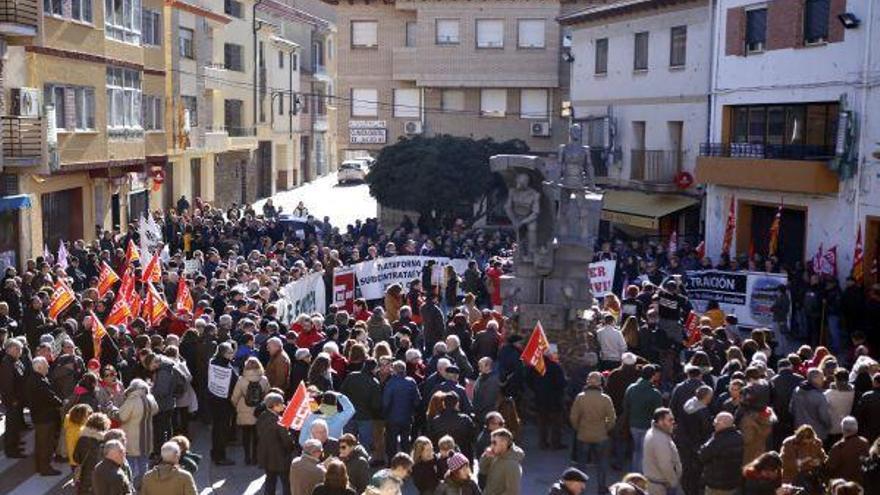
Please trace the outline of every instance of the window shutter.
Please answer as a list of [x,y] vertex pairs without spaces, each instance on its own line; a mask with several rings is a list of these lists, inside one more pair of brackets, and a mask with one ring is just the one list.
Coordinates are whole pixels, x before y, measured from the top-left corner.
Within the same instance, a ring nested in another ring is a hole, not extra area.
[[768,50],[790,48],[803,46],[804,30],[804,0],[775,0],[767,4],[767,41],[766,45]]
[[726,45],[725,54],[735,56],[745,56],[745,10],[741,7],[737,8],[731,8],[727,10],[726,27]]
[[352,44],[355,46],[365,46],[369,47],[376,46],[377,42],[377,23],[372,21],[352,21]]
[[846,0],[830,0],[830,7],[828,40],[828,42],[839,42],[844,41],[845,30],[842,24],[838,20],[838,15],[845,13],[846,7]]
[[74,129],[76,126],[76,104],[75,91],[70,87],[64,87],[64,96],[65,116],[64,125],[66,129]]
[[352,89],[352,116],[359,117],[374,117],[378,115],[378,106],[377,102],[378,98],[377,90],[373,89]]

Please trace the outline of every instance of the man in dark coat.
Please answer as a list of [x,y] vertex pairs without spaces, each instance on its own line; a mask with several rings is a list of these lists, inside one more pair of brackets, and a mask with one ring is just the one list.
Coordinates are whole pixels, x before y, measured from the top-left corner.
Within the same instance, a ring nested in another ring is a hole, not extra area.
[[858,422],[860,434],[868,440],[872,444],[880,435],[880,373],[876,373],[873,377],[872,381],[873,389],[860,397],[854,408],[854,415]]
[[125,466],[125,447],[119,440],[107,440],[102,447],[104,458],[96,465],[92,475],[92,494],[97,495],[134,495],[135,491],[132,482],[129,478]]
[[377,379],[372,375],[377,366],[376,360],[368,359],[363,365],[361,369],[349,373],[343,381],[339,391],[350,399],[355,408],[354,420],[360,442],[368,448],[372,448],[373,442],[372,435],[373,421],[380,419],[379,415],[382,404],[382,389]]
[[42,357],[35,357],[32,362],[33,372],[28,375],[25,381],[25,396],[29,405],[35,432],[35,455],[36,471],[43,476],[55,476],[61,472],[51,467],[51,459],[55,444],[56,433],[60,423],[62,400],[53,390],[47,377],[49,370],[49,365],[46,359]]
[[687,366],[686,371],[687,378],[674,387],[670,399],[670,408],[674,417],[678,422],[684,416],[684,406],[687,401],[694,397],[696,390],[705,384],[702,379],[702,372],[698,366]]
[[264,485],[266,493],[275,493],[276,484],[280,480],[282,487],[282,493],[286,494],[290,493],[288,472],[296,444],[294,439],[289,430],[278,424],[279,419],[285,408],[284,398],[280,394],[270,393],[264,399],[265,410],[258,417],[256,426],[257,436],[260,440],[257,445],[257,464],[265,471],[266,477]]
[[784,439],[794,433],[794,419],[789,409],[789,405],[794,391],[805,378],[794,372],[791,364],[787,358],[778,360],[778,373],[770,380],[771,390],[771,405],[777,417],[777,421],[773,428],[773,440],[775,449],[779,449]]
[[459,412],[459,397],[454,393],[447,393],[443,398],[443,412],[429,419],[428,426],[429,437],[436,446],[440,438],[445,435],[450,435],[455,441],[460,450],[468,459],[473,460],[473,445],[477,431],[473,420],[467,415]]
[[538,423],[541,448],[562,449],[566,446],[562,444],[561,433],[563,423],[564,403],[567,381],[564,371],[556,358],[548,353],[544,355],[545,372],[542,376],[533,368],[528,369],[527,382],[534,394]]
[[238,380],[238,374],[233,365],[234,350],[229,343],[223,342],[217,348],[217,353],[210,363],[208,374],[208,404],[212,420],[212,440],[211,457],[215,464],[219,466],[233,465],[235,462],[226,457],[226,448],[231,435],[232,419],[235,411],[230,400],[235,386]]
[[699,458],[703,468],[703,480],[707,488],[720,493],[734,492],[740,487],[743,451],[744,447],[742,435],[736,429],[733,415],[727,412],[721,412],[714,418],[714,432],[708,441],[699,448]]
[[14,339],[8,339],[4,346],[5,354],[0,365],[0,398],[6,408],[7,419],[6,424],[6,431],[4,437],[4,451],[6,456],[10,458],[24,458],[20,445],[21,433],[24,427],[23,405],[23,389],[25,374],[25,366],[21,359],[23,348],[21,341]]
[[[677,423],[673,434],[673,438],[678,449],[682,465],[682,472],[681,485],[686,495],[697,495],[702,493],[700,460],[698,454],[699,449],[709,438],[713,430],[713,422],[711,413],[708,407],[712,400],[713,393],[711,387],[702,384],[696,391],[695,396],[689,399],[682,408],[682,415],[676,418]],[[736,459],[741,462],[742,454]]]
[[429,292],[426,296],[426,301],[420,306],[419,313],[422,318],[423,327],[424,345],[425,352],[431,351],[436,343],[443,340],[445,333],[446,325],[445,318],[441,309],[437,304],[435,295]]

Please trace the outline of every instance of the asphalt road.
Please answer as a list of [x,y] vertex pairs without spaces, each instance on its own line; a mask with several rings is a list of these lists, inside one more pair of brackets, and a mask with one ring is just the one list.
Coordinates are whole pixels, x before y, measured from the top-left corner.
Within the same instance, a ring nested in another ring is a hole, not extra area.
[[[375,199],[370,196],[367,184],[337,185],[336,174],[332,173],[316,180],[288,191],[278,193],[271,198],[276,207],[283,207],[283,212],[292,212],[301,200],[315,217],[322,220],[324,216],[329,216],[332,225],[339,227],[343,232],[346,225],[352,224],[356,221],[377,216],[377,205]],[[254,203],[254,208],[259,212],[266,200],[261,200]]]

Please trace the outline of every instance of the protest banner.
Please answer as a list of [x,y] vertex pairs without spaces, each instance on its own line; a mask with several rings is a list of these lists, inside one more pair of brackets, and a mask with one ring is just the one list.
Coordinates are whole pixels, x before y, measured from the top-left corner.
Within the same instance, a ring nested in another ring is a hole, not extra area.
[[338,307],[343,308],[350,313],[353,311],[353,305],[355,298],[355,273],[353,267],[341,267],[334,270],[332,303]]
[[787,275],[783,274],[760,272],[729,272],[718,270],[702,270],[698,271],[688,271],[683,279],[687,290],[687,294],[695,308],[700,313],[704,312],[709,301],[717,301],[724,313],[736,315],[740,326],[750,327],[773,326],[773,317],[771,309],[777,294],[779,285],[788,285]]
[[612,293],[614,281],[616,265],[616,260],[607,260],[591,263],[588,269],[589,278],[593,297],[602,297]]
[[386,288],[396,282],[406,288],[412,280],[421,279],[422,268],[428,260],[436,260],[432,276],[433,283],[438,284],[442,279],[442,271],[445,266],[451,264],[460,276],[466,270],[468,259],[452,259],[444,257],[416,256],[397,256],[361,262],[352,266],[361,295],[365,299],[379,299],[383,297]]
[[280,291],[278,303],[278,317],[285,325],[289,325],[299,314],[305,313],[309,314],[317,312],[323,314],[326,310],[326,298],[323,274],[319,273],[312,273],[286,285]]

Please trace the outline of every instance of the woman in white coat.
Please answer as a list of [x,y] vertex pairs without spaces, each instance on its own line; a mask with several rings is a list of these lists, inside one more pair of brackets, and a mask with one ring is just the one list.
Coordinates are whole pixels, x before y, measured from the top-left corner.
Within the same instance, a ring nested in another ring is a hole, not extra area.
[[151,393],[147,382],[140,379],[133,379],[129,386],[125,391],[125,398],[118,412],[118,417],[121,424],[121,429],[126,433],[126,452],[135,480],[139,480],[147,471],[148,461],[153,445],[152,419],[159,409],[157,402]]

